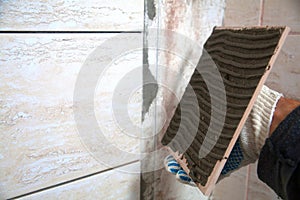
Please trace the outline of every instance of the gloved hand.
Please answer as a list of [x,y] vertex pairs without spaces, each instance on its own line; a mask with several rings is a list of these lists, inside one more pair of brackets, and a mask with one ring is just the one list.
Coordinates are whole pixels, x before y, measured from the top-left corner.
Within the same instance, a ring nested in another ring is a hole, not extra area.
[[[235,144],[227,161],[222,171],[218,181],[228,176],[233,172],[237,170],[242,167],[255,162],[259,157],[260,152],[265,142],[269,135],[269,132],[274,112],[278,101],[283,95],[275,91],[270,89],[264,85],[261,91],[257,98],[241,132],[239,138]],[[188,185],[195,186],[195,184],[189,176],[187,175],[176,161],[173,156],[170,155],[165,158],[164,164],[167,171],[175,175],[177,180]]]
[[196,185],[183,169],[182,169],[180,165],[175,159],[172,155],[169,155],[165,158],[164,163],[165,169],[172,174],[176,176],[176,180],[180,181],[179,182],[193,186],[197,186]]

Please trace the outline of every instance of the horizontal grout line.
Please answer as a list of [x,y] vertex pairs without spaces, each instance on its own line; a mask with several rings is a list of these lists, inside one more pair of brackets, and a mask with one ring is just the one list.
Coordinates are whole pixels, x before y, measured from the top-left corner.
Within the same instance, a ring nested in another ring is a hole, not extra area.
[[83,176],[73,179],[59,183],[43,188],[33,191],[17,196],[7,199],[9,200],[16,199],[27,196],[41,192],[61,186],[63,186],[63,185],[78,181],[78,180],[82,180],[86,178],[87,178],[104,173],[114,169],[120,168],[125,166],[139,162],[141,160],[136,160],[126,163],[113,167],[96,172]]
[[55,33],[62,34],[74,34],[72,33],[81,34],[92,34],[109,33],[142,33],[142,31],[27,31],[23,30],[18,31],[8,30],[0,30],[0,34],[57,34]]
[[292,31],[288,34],[291,35],[300,35],[300,32],[294,32]]

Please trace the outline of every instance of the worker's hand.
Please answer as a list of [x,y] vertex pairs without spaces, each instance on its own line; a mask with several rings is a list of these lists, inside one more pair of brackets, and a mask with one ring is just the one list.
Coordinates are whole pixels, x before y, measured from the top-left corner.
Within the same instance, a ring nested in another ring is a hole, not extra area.
[[182,169],[180,165],[175,159],[172,155],[170,155],[166,157],[164,161],[164,165],[166,170],[167,171],[172,174],[176,176],[176,180],[177,180],[182,183],[185,184],[192,186],[196,186],[196,185],[183,169]]
[[[197,186],[196,185],[191,178],[182,168],[172,155],[170,155],[165,158],[164,163],[165,169],[170,173],[176,176],[176,180],[177,180],[182,183],[193,186]],[[221,177],[232,171],[236,170],[240,165],[244,157],[238,140],[234,146],[229,157],[228,158],[226,163],[221,173]]]
[[[246,121],[238,139],[234,146],[228,159],[221,173],[219,180],[230,175],[234,171],[240,168],[256,161],[259,157],[260,152],[265,142],[269,135],[270,129],[271,124],[276,105],[278,101],[282,96],[282,94],[272,90],[265,86],[264,85]],[[195,185],[192,181],[190,177],[186,174],[172,156],[168,156],[165,160],[165,167],[167,171],[175,175],[177,180],[184,183],[191,185]]]

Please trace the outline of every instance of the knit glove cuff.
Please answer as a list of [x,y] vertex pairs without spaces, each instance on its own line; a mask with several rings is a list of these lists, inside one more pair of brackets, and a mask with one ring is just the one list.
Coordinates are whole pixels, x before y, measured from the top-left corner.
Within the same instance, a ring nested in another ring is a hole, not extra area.
[[222,171],[220,176],[219,181],[224,178],[230,175],[234,171],[240,168],[256,161],[259,157],[260,152],[269,134],[269,131],[276,105],[278,101],[283,95],[275,91],[270,89],[266,86],[263,86],[262,90],[258,96],[241,132],[239,138],[235,144],[227,161]]
[[245,165],[254,162],[258,159],[260,152],[265,142],[269,135],[269,131],[271,124],[276,105],[278,101],[283,95],[271,89],[266,86],[263,86],[261,91],[256,100],[247,120],[246,121],[239,138],[241,147],[244,157],[243,161],[241,165]]

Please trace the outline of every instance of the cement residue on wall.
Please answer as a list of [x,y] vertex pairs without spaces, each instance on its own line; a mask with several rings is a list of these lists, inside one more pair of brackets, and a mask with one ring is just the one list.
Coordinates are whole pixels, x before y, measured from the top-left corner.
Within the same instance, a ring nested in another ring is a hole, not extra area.
[[[147,34],[144,33],[144,48],[152,45],[168,47],[166,49],[172,49],[181,48],[175,39],[167,35],[163,36],[168,39],[161,41],[156,31],[148,32],[151,29],[168,29],[168,32],[173,31],[177,34],[182,35],[182,38],[187,38],[196,44],[201,47],[211,32],[213,27],[222,24],[225,6],[225,0],[203,0],[199,1],[183,0],[146,0],[145,5],[145,26],[144,30]],[[147,74],[150,70],[158,82],[166,86],[158,85],[157,95],[152,102],[157,102],[151,104],[151,98],[154,96],[146,96],[147,99],[142,106],[149,106],[149,110],[155,110],[154,114],[145,116],[145,120],[155,120],[157,127],[166,126],[165,122],[171,115],[176,103],[176,97],[181,97],[186,86],[195,66],[192,65],[187,62],[193,54],[193,48],[184,47],[182,55],[175,55],[161,49],[155,49],[154,52],[148,52],[147,59],[144,63],[150,64],[143,67],[148,69]],[[170,177],[169,174],[163,173],[163,169],[143,177],[147,179],[141,187],[141,198],[154,199],[204,199],[198,189],[182,185],[176,182],[174,177]],[[154,137],[151,142],[149,141],[143,148],[149,151],[153,150],[159,146],[158,137]],[[157,44],[151,44],[147,43],[149,37],[155,37],[155,34],[158,38]],[[154,88],[146,89],[147,95],[156,93]],[[150,130],[154,129],[144,129],[143,135],[148,135]],[[202,52],[199,51],[199,58]],[[152,109],[155,105],[157,109]],[[154,116],[160,116],[160,119],[156,117]],[[146,58],[144,53],[144,59]]]

